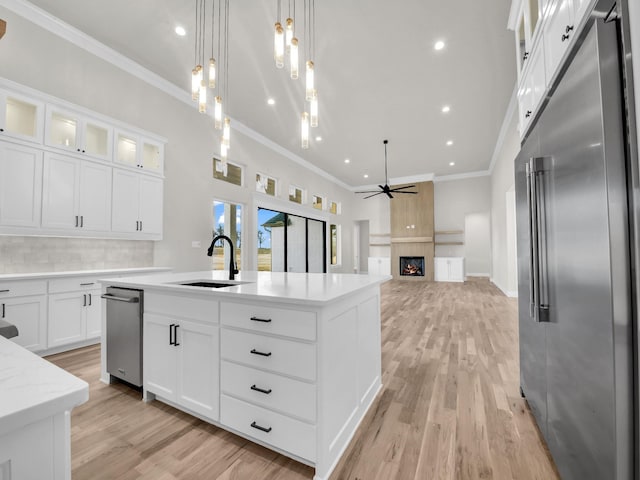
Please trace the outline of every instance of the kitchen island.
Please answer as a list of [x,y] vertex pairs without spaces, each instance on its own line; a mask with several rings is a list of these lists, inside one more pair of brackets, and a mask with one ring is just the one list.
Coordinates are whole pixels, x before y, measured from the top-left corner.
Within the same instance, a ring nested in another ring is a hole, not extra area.
[[[149,401],[157,399],[315,468],[315,480],[326,480],[348,445],[356,429],[381,389],[380,284],[392,277],[345,274],[307,274],[264,272],[243,272],[230,283],[227,271],[205,271],[122,278],[103,283],[103,290],[110,286],[143,290],[143,397]],[[103,336],[102,380],[109,383],[105,360],[106,344]]]

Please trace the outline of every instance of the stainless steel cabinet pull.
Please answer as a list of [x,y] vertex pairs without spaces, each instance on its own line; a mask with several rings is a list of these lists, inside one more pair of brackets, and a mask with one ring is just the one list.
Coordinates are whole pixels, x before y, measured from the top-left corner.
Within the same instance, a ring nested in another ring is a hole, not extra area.
[[268,433],[272,431],[272,427],[263,427],[259,425],[254,421],[255,422],[252,422],[250,426],[253,428],[260,430],[266,433]]
[[264,319],[256,317],[250,317],[250,320],[258,322],[270,323],[273,320],[269,319]]
[[108,293],[106,294],[101,295],[101,298],[105,299],[110,300],[120,301],[128,303],[139,303],[140,299],[136,297],[119,297]]
[[251,386],[250,389],[258,392],[266,394],[270,394],[272,391],[272,389],[265,390],[258,387],[255,384]]
[[249,352],[252,354],[268,357],[272,355],[272,353],[270,352],[267,353],[258,351],[254,349],[253,349]]

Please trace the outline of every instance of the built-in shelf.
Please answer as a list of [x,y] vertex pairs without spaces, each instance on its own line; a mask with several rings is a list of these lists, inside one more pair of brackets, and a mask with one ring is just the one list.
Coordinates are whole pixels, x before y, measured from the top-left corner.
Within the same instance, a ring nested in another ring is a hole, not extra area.
[[390,233],[370,233],[369,236],[372,237],[387,237],[391,235]]
[[432,243],[433,241],[433,237],[428,237],[424,236],[426,237],[394,237],[391,239],[391,243]]
[[392,244],[390,243],[370,243],[369,246],[389,246]]
[[465,232],[462,230],[445,230],[443,231],[434,231],[435,235],[449,235],[462,234]]
[[436,246],[441,245],[464,245],[464,242],[435,242],[435,244]]

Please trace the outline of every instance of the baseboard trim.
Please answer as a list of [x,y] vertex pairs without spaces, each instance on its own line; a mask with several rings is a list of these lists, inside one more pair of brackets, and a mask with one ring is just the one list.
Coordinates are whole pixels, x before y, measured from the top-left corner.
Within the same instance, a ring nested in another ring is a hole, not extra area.
[[508,290],[504,288],[492,278],[490,278],[490,282],[495,285],[498,289],[502,291],[505,295],[506,296],[510,298],[518,298],[518,293],[516,289],[516,291]]
[[486,273],[466,273],[465,276],[468,277],[482,277],[489,278],[490,276],[490,274]]

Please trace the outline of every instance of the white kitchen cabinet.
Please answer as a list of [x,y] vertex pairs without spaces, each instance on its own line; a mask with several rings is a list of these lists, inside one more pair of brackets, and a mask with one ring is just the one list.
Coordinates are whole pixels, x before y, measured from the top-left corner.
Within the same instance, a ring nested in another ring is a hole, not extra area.
[[515,29],[518,75],[520,76],[527,66],[537,37],[540,31],[539,27],[543,12],[544,6],[542,0],[521,0]]
[[14,138],[42,144],[42,136],[44,112],[44,104],[28,97],[12,92],[0,90],[0,138]]
[[573,22],[573,0],[555,0],[551,5],[548,17],[544,29],[544,35],[543,40],[545,52],[545,66],[548,78],[552,77],[560,63],[564,54],[569,47],[570,41],[574,34],[575,26]]
[[97,163],[87,162],[68,156],[46,153],[44,162],[43,191],[42,226],[46,228],[63,229],[77,232],[92,231],[108,231],[110,227],[111,201],[111,168]]
[[108,161],[111,159],[113,130],[111,126],[91,118],[47,104],[47,112],[45,126],[45,144],[54,147]]
[[161,179],[150,177],[126,170],[114,169],[113,176],[112,230],[118,232],[137,233],[147,235],[161,236],[163,221],[162,217],[163,207],[163,183]]
[[544,50],[540,44],[538,44],[530,60],[526,77],[518,90],[518,97],[520,117],[520,126],[523,132],[533,117],[534,113],[542,98],[546,89],[546,80],[544,58]]
[[163,167],[164,147],[162,143],[156,141],[143,136],[124,131],[116,131],[114,153],[115,151],[114,161],[127,166],[143,169],[147,172],[158,173],[163,173]]
[[42,176],[43,161],[41,151],[37,149],[0,141],[0,226],[39,227],[41,214]]
[[49,299],[48,344],[49,348],[83,341],[89,338],[99,337],[101,333],[101,312],[100,289],[95,289],[84,291],[78,291],[50,294]]
[[11,340],[32,351],[44,350],[47,346],[46,327],[46,299],[47,285],[46,281],[36,280],[28,280],[24,281],[16,281],[0,282],[0,318],[18,327],[19,335]]
[[390,261],[390,257],[368,257],[368,274],[373,275],[390,275],[391,270]]
[[186,409],[215,421],[219,419],[219,381],[218,376],[219,366],[219,328],[215,325],[196,322],[179,318],[149,313],[144,314],[143,366],[144,370],[143,376],[145,389],[152,393],[175,403]]
[[455,282],[464,282],[464,257],[436,257],[434,260],[434,281]]

